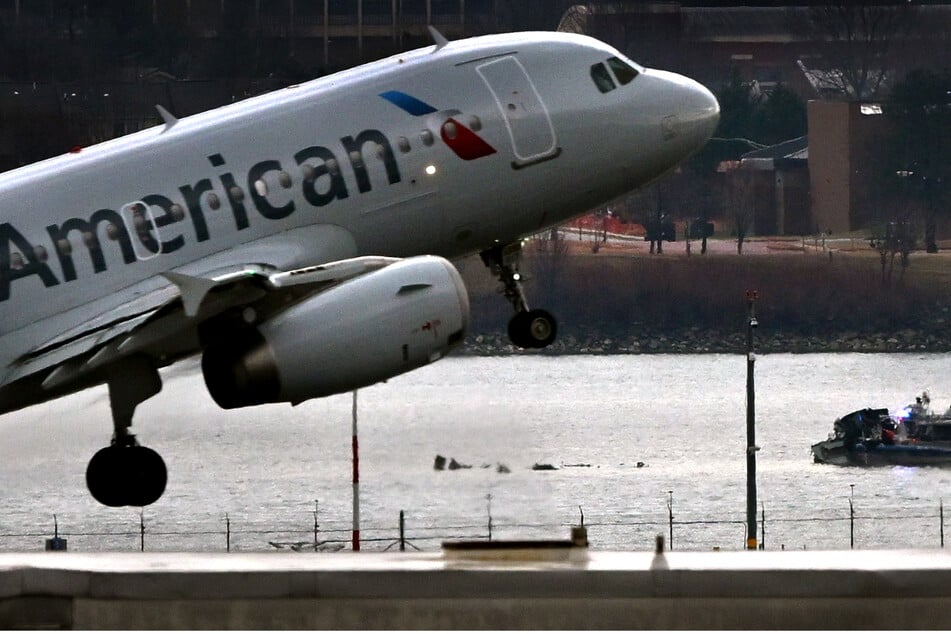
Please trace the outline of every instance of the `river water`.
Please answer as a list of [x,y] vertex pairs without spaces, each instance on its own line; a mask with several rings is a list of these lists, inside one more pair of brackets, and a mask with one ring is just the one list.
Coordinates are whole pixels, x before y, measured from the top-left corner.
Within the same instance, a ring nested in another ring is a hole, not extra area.
[[[592,549],[649,550],[657,533],[669,537],[672,508],[674,549],[743,549],[746,535],[746,361],[744,355],[525,356],[451,358],[358,392],[361,533],[366,551],[393,547],[402,510],[410,546],[435,551],[443,539],[457,537],[566,538],[569,526],[585,520]],[[351,464],[352,396],[347,394],[293,406],[279,405],[220,411],[206,394],[197,365],[191,362],[164,373],[165,390],[139,408],[134,428],[142,442],[161,452],[169,467],[169,484],[163,499],[145,510],[100,508],[87,494],[84,481],[85,463],[111,436],[107,391],[98,388],[0,418],[0,550],[38,550],[54,530],[53,515],[73,551],[134,550],[267,551],[296,542],[313,542],[315,518],[321,547],[341,547],[350,534],[353,490]],[[808,447],[827,436],[836,417],[865,406],[900,408],[929,388],[936,410],[951,406],[951,354],[777,354],[757,357],[756,368],[757,521],[765,514],[765,548],[826,548],[940,548],[942,497],[951,498],[951,468],[850,468],[814,464]],[[437,471],[432,468],[436,454],[472,465],[472,469]],[[534,463],[549,463],[557,470],[533,471]]]

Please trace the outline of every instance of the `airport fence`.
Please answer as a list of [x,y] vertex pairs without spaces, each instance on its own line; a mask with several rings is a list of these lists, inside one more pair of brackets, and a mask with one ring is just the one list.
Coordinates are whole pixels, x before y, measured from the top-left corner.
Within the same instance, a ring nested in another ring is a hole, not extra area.
[[[357,536],[348,522],[322,520],[316,510],[263,521],[224,513],[219,517],[177,518],[142,510],[133,518],[82,518],[52,515],[51,521],[13,528],[0,516],[0,552],[67,549],[71,551],[159,551],[246,552],[274,551],[321,552],[354,549],[355,537],[362,551],[438,551],[444,541],[566,539],[571,527],[584,525],[592,550],[651,551],[658,535],[663,535],[670,550],[740,550],[746,548],[747,526],[744,513],[707,517],[678,512],[671,498],[663,512],[647,513],[599,511],[586,518],[584,508],[578,507],[576,517],[563,521],[544,519],[532,522],[493,518],[490,509],[481,521],[421,517],[401,511],[389,526],[378,523],[362,526]],[[765,505],[760,505],[756,531],[759,548],[773,550],[796,549],[822,550],[845,549],[945,548],[945,524],[943,500],[906,506],[865,508],[846,498],[847,504],[834,508],[815,508],[801,514],[787,510],[771,514]]]

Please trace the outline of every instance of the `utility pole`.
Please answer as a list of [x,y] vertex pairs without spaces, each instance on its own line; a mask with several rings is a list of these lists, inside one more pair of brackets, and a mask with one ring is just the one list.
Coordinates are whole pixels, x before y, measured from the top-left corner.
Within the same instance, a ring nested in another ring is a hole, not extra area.
[[668,494],[668,502],[667,506],[668,508],[669,530],[669,544],[668,549],[672,551],[673,549],[673,491],[669,489]]
[[746,298],[748,309],[747,369],[747,473],[747,550],[757,550],[756,501],[756,452],[758,448],[755,443],[755,406],[754,383],[754,370],[755,358],[753,333],[758,324],[755,314],[755,302],[758,297],[758,292],[754,290],[746,290]]
[[358,440],[357,411],[357,390],[354,389],[352,403],[352,470],[353,502],[352,551],[360,551],[360,514],[359,491],[359,463]]
[[854,523],[855,518],[854,507],[854,490],[855,484],[850,484],[850,495],[849,499],[850,513],[850,549],[854,549],[855,540]]

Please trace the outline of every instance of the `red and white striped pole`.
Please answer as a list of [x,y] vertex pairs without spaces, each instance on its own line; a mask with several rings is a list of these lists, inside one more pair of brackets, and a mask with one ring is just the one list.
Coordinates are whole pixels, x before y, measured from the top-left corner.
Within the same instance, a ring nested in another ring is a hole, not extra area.
[[353,489],[353,517],[352,540],[352,551],[360,551],[360,525],[359,492],[359,465],[358,442],[357,413],[357,390],[353,390],[352,415],[352,461],[353,471],[352,475]]

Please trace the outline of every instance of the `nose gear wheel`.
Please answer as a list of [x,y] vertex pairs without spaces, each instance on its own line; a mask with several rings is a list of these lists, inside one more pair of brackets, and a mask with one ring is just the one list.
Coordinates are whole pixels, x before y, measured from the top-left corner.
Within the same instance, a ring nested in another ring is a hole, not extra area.
[[503,284],[501,291],[504,296],[513,306],[516,312],[508,324],[508,334],[512,343],[518,347],[539,349],[547,346],[553,342],[557,334],[557,323],[553,315],[545,310],[537,309],[531,310],[527,303],[521,283],[522,276],[517,269],[521,251],[521,243],[514,243],[503,247],[494,247],[481,253],[482,260],[490,270]]
[[553,315],[547,311],[539,309],[529,311],[519,312],[510,320],[508,327],[508,333],[511,341],[518,347],[539,349],[547,346],[553,342],[557,334],[557,323]]

